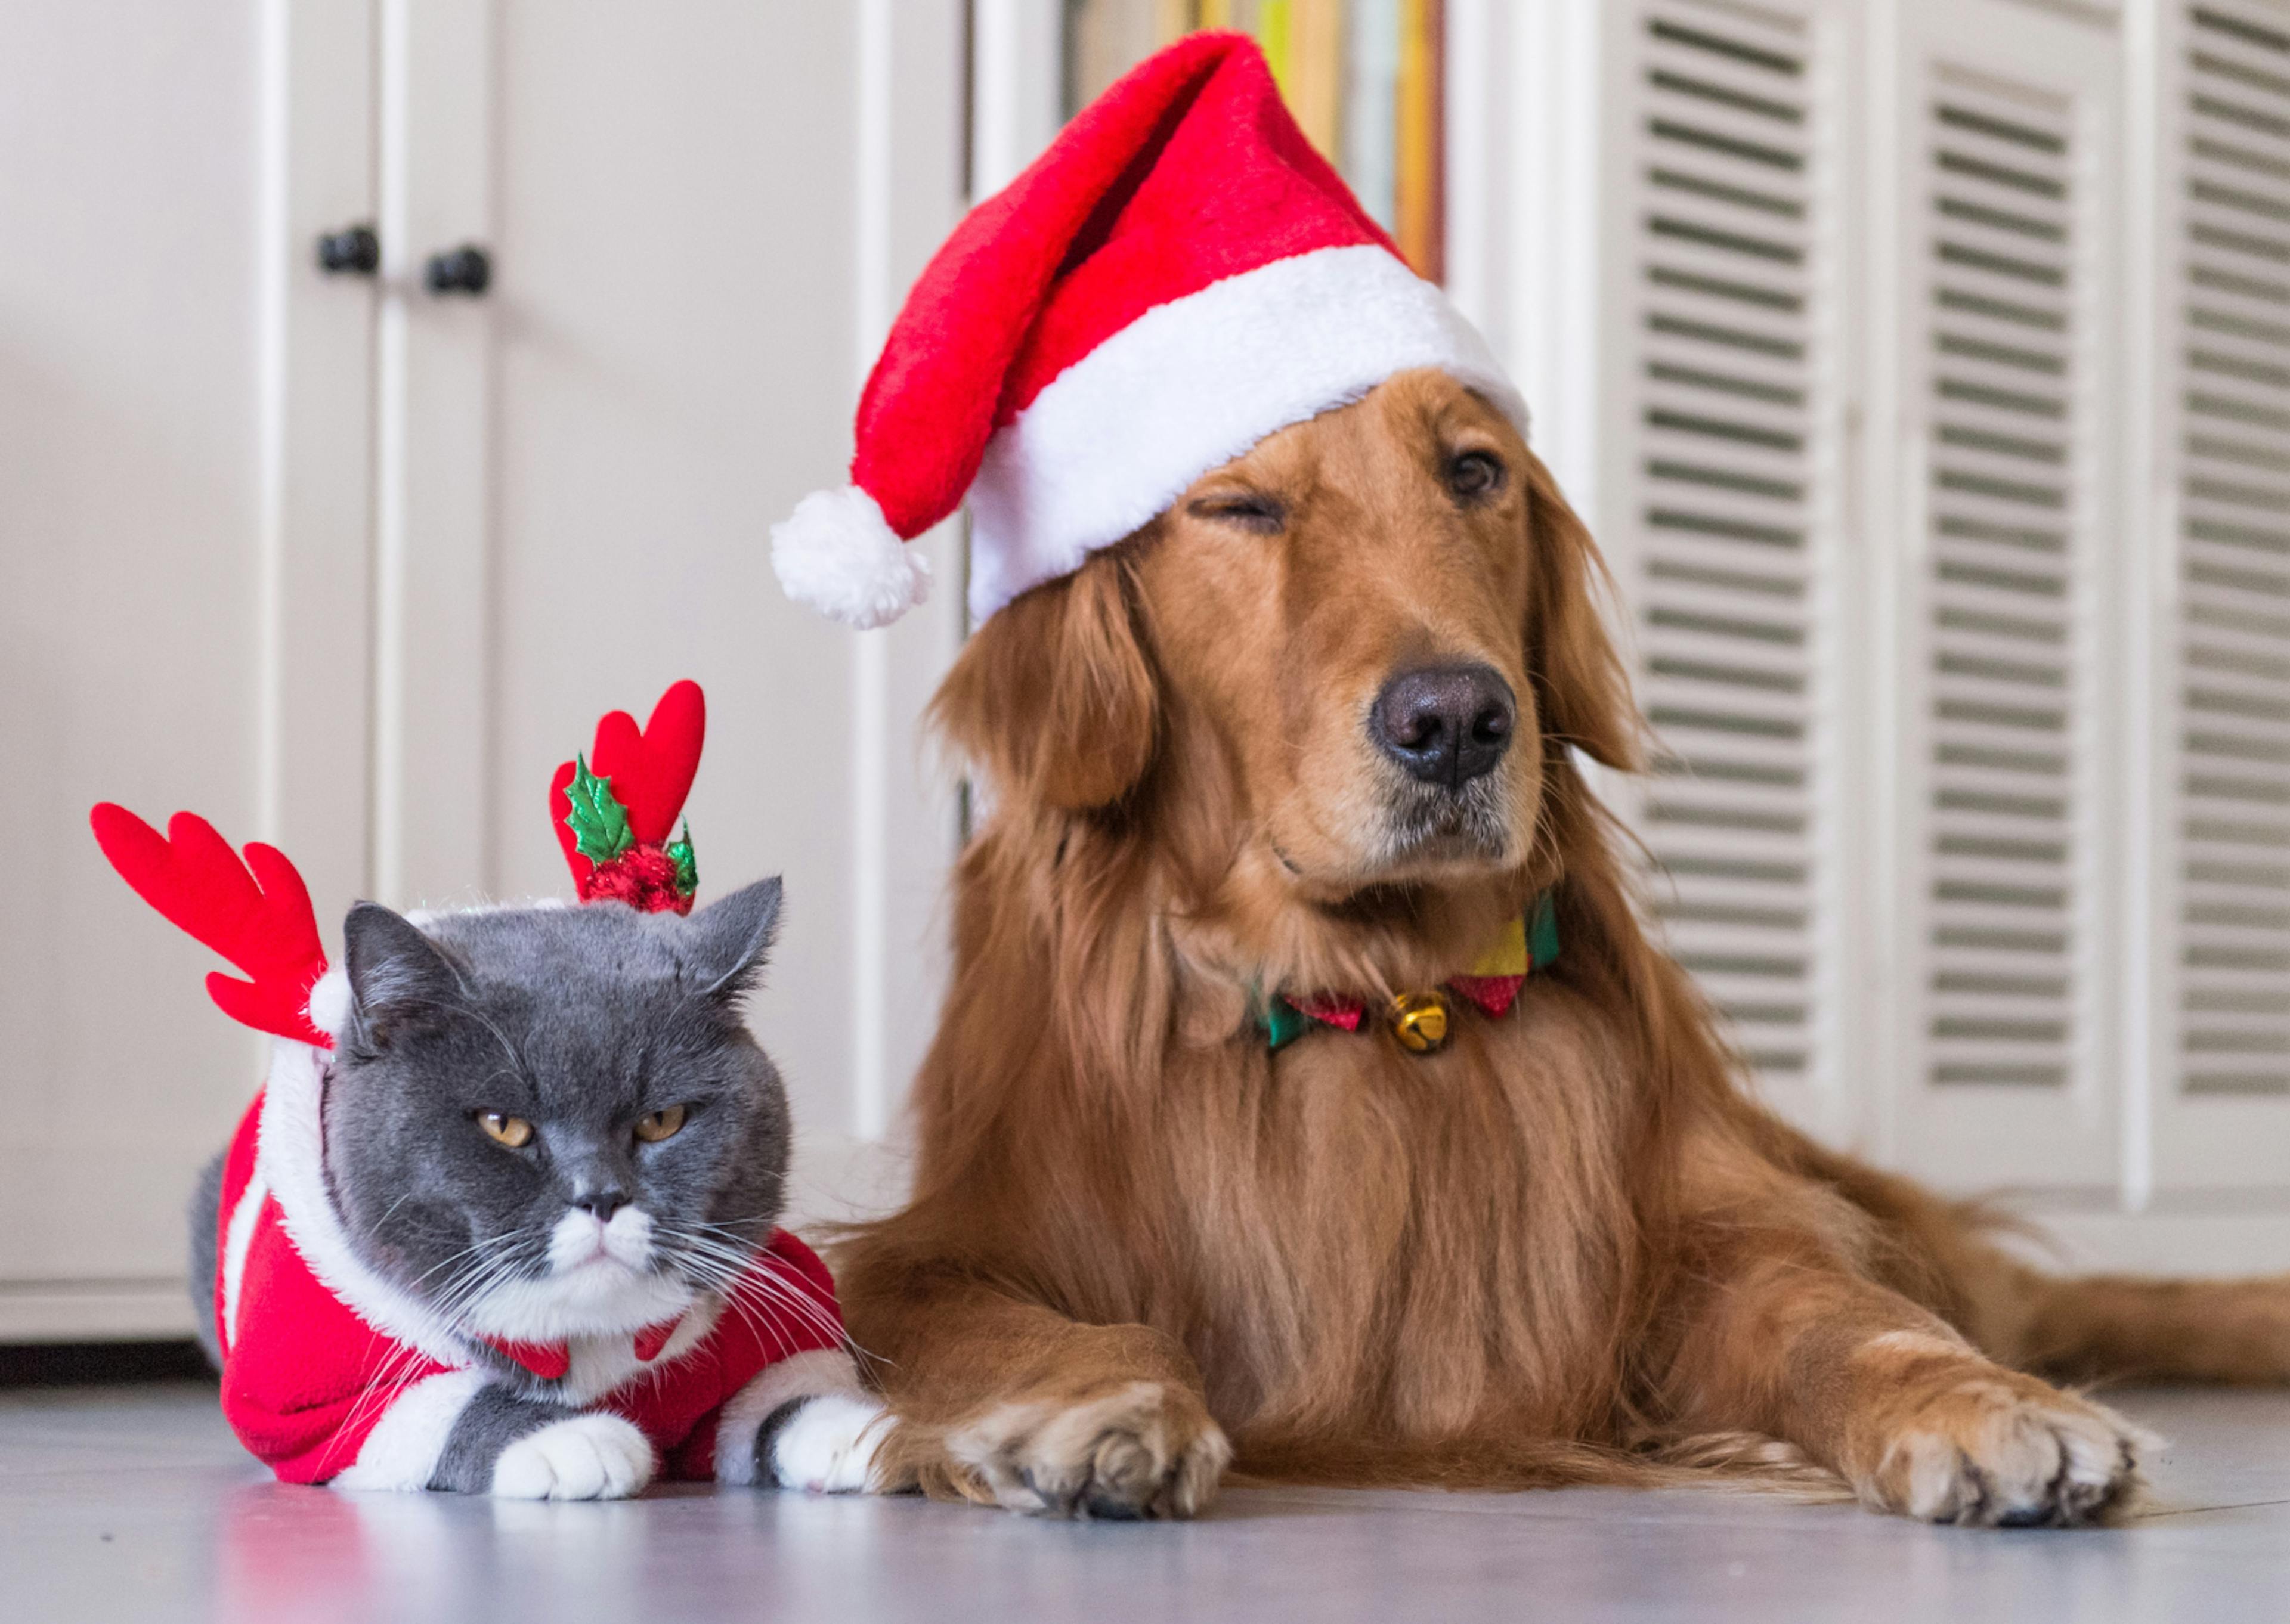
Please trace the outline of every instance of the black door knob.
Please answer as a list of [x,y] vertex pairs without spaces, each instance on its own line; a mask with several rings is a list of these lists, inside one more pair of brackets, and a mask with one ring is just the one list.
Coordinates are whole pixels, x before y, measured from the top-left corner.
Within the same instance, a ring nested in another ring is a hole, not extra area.
[[464,293],[472,296],[483,295],[491,283],[490,258],[481,247],[467,244],[432,255],[425,264],[424,284],[432,294]]
[[372,227],[361,222],[317,237],[315,258],[320,269],[325,273],[372,276],[380,265],[380,245]]

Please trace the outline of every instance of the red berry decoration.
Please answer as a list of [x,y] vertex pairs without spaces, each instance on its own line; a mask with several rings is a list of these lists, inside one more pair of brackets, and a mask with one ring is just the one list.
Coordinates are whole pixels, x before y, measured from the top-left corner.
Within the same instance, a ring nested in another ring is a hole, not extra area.
[[664,693],[642,730],[627,713],[615,711],[600,719],[592,753],[560,765],[551,786],[552,818],[581,900],[616,900],[644,911],[691,911],[698,878],[687,824],[680,839],[669,840],[698,766],[705,727],[704,699],[698,684],[685,680]]

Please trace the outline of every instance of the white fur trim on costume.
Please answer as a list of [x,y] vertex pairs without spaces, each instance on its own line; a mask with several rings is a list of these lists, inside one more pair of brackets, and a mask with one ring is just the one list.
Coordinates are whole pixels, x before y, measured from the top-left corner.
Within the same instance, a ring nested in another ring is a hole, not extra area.
[[765,1369],[724,1404],[719,1419],[716,1455],[717,1479],[721,1483],[742,1486],[754,1484],[759,1476],[753,1447],[757,1430],[773,1412],[794,1399],[836,1394],[858,1398],[867,1396],[850,1354],[841,1349],[815,1349],[789,1356]]
[[257,1174],[277,1199],[286,1235],[316,1278],[373,1328],[446,1365],[463,1366],[472,1362],[467,1348],[436,1313],[380,1277],[358,1257],[332,1202],[324,1167],[322,1098],[330,1062],[326,1052],[297,1040],[276,1038],[258,1132]]
[[1398,372],[1440,368],[1481,393],[1525,432],[1527,409],[1478,334],[1438,290],[1381,246],[1325,248],[1273,262],[1149,310],[1060,374],[1009,424],[994,434],[972,492],[970,610],[981,623],[1027,589],[1073,572],[1093,552],[1118,541],[1149,522],[1200,476],[1243,453],[1277,430],[1359,399]]
[[435,1375],[412,1385],[393,1403],[368,1435],[355,1462],[332,1480],[332,1486],[347,1489],[418,1492],[428,1487],[459,1417],[488,1380],[483,1372],[468,1369]]
[[785,593],[793,600],[858,628],[868,629],[885,625],[927,599],[931,575],[928,558],[893,531],[874,497],[855,485],[806,495],[786,520],[772,527],[773,567]]
[[340,964],[330,967],[312,988],[307,1002],[307,1012],[312,1025],[340,1042],[348,1026],[352,1001],[346,965]]
[[221,1271],[221,1321],[219,1330],[220,1343],[226,1351],[236,1342],[238,1312],[247,1258],[261,1211],[271,1192],[258,1164],[230,1216],[226,1234]]

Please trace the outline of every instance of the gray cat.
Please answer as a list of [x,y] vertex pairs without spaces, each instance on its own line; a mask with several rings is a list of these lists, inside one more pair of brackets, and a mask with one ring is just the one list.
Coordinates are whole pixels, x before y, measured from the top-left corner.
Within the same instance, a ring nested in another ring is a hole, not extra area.
[[309,1020],[335,1039],[332,1051],[281,1038],[268,1087],[232,1148],[206,1170],[192,1214],[191,1285],[204,1341],[224,1375],[224,1408],[244,1441],[289,1480],[546,1498],[609,1498],[637,1492],[657,1473],[833,1491],[865,1488],[885,1419],[857,1379],[822,1265],[776,1228],[789,1149],[785,1088],[739,1014],[777,929],[781,884],[769,879],[685,917],[605,901],[404,916],[364,902],[347,916],[345,959],[309,995]]

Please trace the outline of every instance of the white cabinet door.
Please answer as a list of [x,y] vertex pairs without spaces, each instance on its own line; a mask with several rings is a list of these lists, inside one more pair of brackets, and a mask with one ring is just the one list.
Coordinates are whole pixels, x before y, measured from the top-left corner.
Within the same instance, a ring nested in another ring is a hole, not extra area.
[[366,422],[372,291],[364,282],[322,277],[309,257],[317,233],[364,218],[372,205],[364,7],[124,3],[25,13],[0,61],[0,435],[8,447],[0,485],[0,738],[19,870],[0,917],[0,1340],[187,1332],[183,1214],[196,1170],[222,1142],[260,1077],[260,1047],[208,1004],[201,982],[213,958],[154,917],[107,869],[86,830],[91,803],[116,799],[156,820],[189,807],[239,839],[280,839],[330,895],[357,888],[364,870]]
[[1890,820],[1894,836],[1894,943],[1885,1004],[1896,1020],[1878,1051],[1893,1067],[1886,1148],[1900,1165],[1954,1188],[2030,1184],[2108,1191],[2117,1184],[2122,1049],[2120,753],[2118,396],[2121,45],[2110,28],[2014,0],[1918,0],[1900,5],[1889,48],[1875,54],[1878,172],[1870,257],[1887,289],[1877,324],[1882,436],[1899,449],[1870,516],[1893,575],[1879,600],[1894,637]]
[[[389,901],[564,893],[569,884],[543,808],[548,777],[610,708],[643,711],[671,680],[695,677],[709,695],[710,738],[689,809],[707,896],[773,872],[787,878],[788,922],[755,1023],[789,1079],[800,1141],[798,1204],[831,1207],[863,1147],[883,1138],[936,1012],[941,888],[955,837],[953,802],[920,767],[915,719],[960,634],[960,567],[949,534],[932,540],[941,589],[928,606],[890,631],[854,635],[789,603],[770,573],[768,527],[808,491],[843,482],[857,385],[897,299],[959,212],[963,178],[961,7],[957,4],[582,5],[501,0],[488,11],[436,0],[384,0],[381,60],[384,212],[404,221],[381,338],[376,884]],[[493,282],[481,299],[427,293],[414,277],[426,256],[469,239],[490,252]]]
[[[170,5],[123,3],[53,10],[0,60],[0,127],[15,158],[0,176],[0,396],[11,452],[1,484],[0,743],[21,849],[0,956],[0,1340],[185,1332],[183,1204],[259,1080],[260,1049],[204,999],[209,955],[154,918],[105,868],[84,827],[90,803],[115,798],[153,818],[191,807],[236,838],[276,841],[308,877],[327,939],[360,895],[405,904],[568,891],[544,807],[548,775],[609,708],[645,708],[676,677],[706,684],[715,725],[690,810],[708,892],[782,872],[789,922],[756,1021],[796,1097],[799,1213],[832,1210],[870,1173],[937,1009],[941,884],[957,832],[953,804],[915,744],[915,717],[961,634],[958,538],[933,537],[940,596],[894,631],[857,636],[793,608],[771,579],[767,527],[808,490],[842,481],[858,381],[900,294],[957,214],[963,183],[963,10],[957,0],[625,5],[413,0]],[[323,276],[311,260],[317,234],[364,220],[380,228],[379,276]],[[470,242],[490,252],[496,276],[483,298],[431,295],[420,284],[428,256]]]
[[2154,642],[2162,654],[2156,696],[2152,916],[2154,1188],[2159,1196],[2290,1187],[2290,6],[2260,0],[2169,0],[2160,7],[2157,95],[2157,400],[2151,428],[2161,566],[2151,572]]

